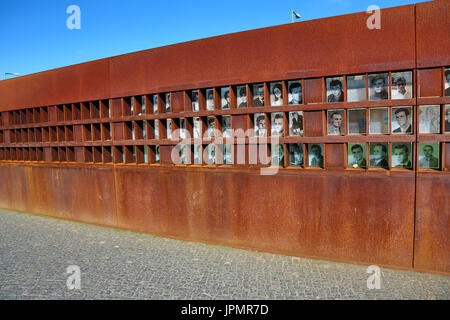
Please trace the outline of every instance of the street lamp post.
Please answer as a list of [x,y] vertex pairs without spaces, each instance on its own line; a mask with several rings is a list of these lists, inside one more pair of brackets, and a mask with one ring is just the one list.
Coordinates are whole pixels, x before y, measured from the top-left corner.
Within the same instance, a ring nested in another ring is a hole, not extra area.
[[8,75],[12,75],[17,76],[21,74],[19,73],[13,73],[7,72],[5,73],[4,74],[4,78],[6,81],[6,76]]

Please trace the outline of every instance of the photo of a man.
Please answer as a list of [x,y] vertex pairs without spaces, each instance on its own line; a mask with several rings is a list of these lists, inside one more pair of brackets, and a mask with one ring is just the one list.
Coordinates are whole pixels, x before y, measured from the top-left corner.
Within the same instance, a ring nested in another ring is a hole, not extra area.
[[207,110],[214,110],[214,96],[213,89],[207,89],[206,92],[206,98]]
[[349,168],[360,169],[364,169],[366,168],[365,147],[365,143],[364,145],[360,144],[349,144],[349,154],[348,158],[349,160],[348,166]]
[[398,108],[393,108],[392,131],[395,134],[412,134],[413,130],[412,129],[411,112],[412,108],[410,107],[402,107]]
[[327,101],[330,102],[342,102],[344,101],[343,82],[343,78],[331,78],[327,79]]
[[193,137],[197,139],[201,138],[201,121],[200,117],[194,117],[193,120]]
[[445,73],[445,96],[450,96],[450,68],[446,68]]
[[154,120],[154,135],[155,139],[159,139],[159,120]]
[[308,152],[309,164],[308,162],[309,167],[318,167],[323,168],[323,157],[322,153],[323,145],[321,144],[315,144],[311,145],[308,145]]
[[289,104],[292,105],[298,105],[302,104],[302,89],[301,82],[299,81],[290,81],[288,82],[289,100]]
[[236,88],[237,94],[237,102],[238,108],[246,108],[247,106],[247,99],[246,90],[246,86],[239,86]]
[[211,138],[214,137],[215,137],[215,121],[214,117],[207,117],[207,125],[208,127],[207,132],[207,137]]
[[283,114],[281,113],[273,113],[271,114],[272,122],[272,126],[271,135],[274,136],[282,136],[284,135],[283,122]]
[[411,99],[412,97],[412,73],[413,72],[409,71],[408,72],[404,72],[392,73],[392,87],[391,95],[392,99]]
[[342,110],[330,110],[327,112],[328,124],[328,135],[344,135],[344,111]]
[[419,167],[425,169],[439,169],[439,154],[440,152],[438,143],[420,143],[419,146]]
[[170,113],[171,111],[171,106],[170,93],[167,93],[165,96],[166,112],[166,113]]
[[446,105],[445,108],[445,131],[446,133],[450,133],[450,105]]
[[223,116],[222,119],[222,136],[225,137],[231,137],[231,116]]
[[191,94],[192,108],[193,111],[199,111],[198,94],[198,90],[193,90]]
[[431,105],[429,106],[419,106],[419,133],[441,133],[441,109],[440,105]]
[[303,166],[303,149],[302,144],[289,144],[289,160],[290,166],[294,166],[301,167]]
[[412,163],[410,159],[411,157],[411,144],[405,143],[393,143],[392,148],[392,166],[395,168],[402,168],[411,169],[412,167]]
[[370,85],[370,100],[386,100],[389,98],[388,89],[388,75],[387,73],[385,74],[381,74],[369,75]]
[[266,136],[266,124],[265,115],[263,114],[255,114],[255,127],[254,132],[255,130],[255,136],[263,137]]
[[371,142],[370,149],[370,167],[374,168],[378,168],[389,169],[389,165],[388,160],[389,159],[388,152],[388,144],[386,143],[378,143],[372,144]]
[[227,87],[223,87],[225,88],[221,88],[221,101],[222,109],[229,109],[230,107],[230,97],[229,88]]
[[158,99],[156,94],[154,95],[153,96],[153,112],[154,114],[158,114]]
[[304,112],[300,111],[289,112],[289,135],[292,136],[303,136],[303,113]]
[[254,107],[263,107],[264,105],[264,85],[262,84],[257,84],[253,85],[253,103]]

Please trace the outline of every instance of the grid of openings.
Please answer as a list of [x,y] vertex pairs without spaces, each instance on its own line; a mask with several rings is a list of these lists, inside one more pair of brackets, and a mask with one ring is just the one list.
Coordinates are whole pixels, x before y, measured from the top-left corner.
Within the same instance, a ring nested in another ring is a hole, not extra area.
[[[302,79],[293,79],[256,83],[238,84],[173,92],[161,92],[144,95],[30,108],[0,112],[0,161],[25,161],[206,166],[247,166],[265,167],[274,166],[307,169],[392,170],[421,170],[444,171],[450,166],[450,90],[450,67],[429,69],[394,71]],[[431,79],[431,84],[442,83],[439,89],[426,84]]]

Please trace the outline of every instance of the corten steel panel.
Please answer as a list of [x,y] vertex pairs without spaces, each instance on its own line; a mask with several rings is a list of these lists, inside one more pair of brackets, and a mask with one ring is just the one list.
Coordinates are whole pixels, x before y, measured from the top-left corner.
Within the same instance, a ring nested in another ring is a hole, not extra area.
[[184,92],[182,91],[178,92],[176,92],[172,93],[172,99],[171,104],[172,112],[176,113],[183,112],[184,110]]
[[450,175],[446,174],[419,173],[417,183],[417,200],[416,227],[415,250],[415,268],[419,270],[425,270],[450,273],[450,240],[449,236],[450,224]]
[[305,137],[309,137],[322,136],[323,134],[323,122],[322,120],[323,116],[323,112],[321,111],[306,111],[308,112],[304,112],[304,125]]
[[305,92],[305,103],[309,104],[310,103],[322,103],[323,101],[323,82],[321,78],[316,78],[312,79],[307,79],[303,82],[305,87],[303,91]]
[[[412,268],[414,207],[414,175],[409,173],[386,178],[385,174],[363,174],[351,172],[324,175],[312,172],[290,174],[285,172],[276,176],[261,176],[258,170],[215,170],[155,169],[149,170],[138,168],[116,167],[116,177],[119,227],[144,232],[180,238],[283,253],[365,263],[371,263],[408,268]],[[373,193],[375,197],[366,197]],[[314,190],[313,196],[309,191]]]
[[50,216],[106,226],[117,226],[115,200],[114,176],[112,167],[100,168],[98,166],[94,168],[73,166],[60,167],[48,165],[35,165],[1,164],[0,169],[0,177],[9,183],[2,184],[0,198],[0,207],[8,209]]
[[450,65],[450,39],[449,35],[450,25],[450,21],[449,17],[450,13],[450,1],[446,0],[421,3],[416,4],[416,21],[417,63],[419,68],[432,67],[446,65]]
[[427,69],[419,70],[418,79],[419,80],[418,87],[419,93],[419,97],[438,97],[443,95],[442,86],[443,88],[443,80],[442,82],[443,77],[441,68],[435,68],[431,69]]
[[345,152],[344,144],[326,144],[325,147],[325,155],[326,153],[325,162],[325,166],[326,168],[339,169],[344,169],[345,167],[345,157],[344,150]]
[[36,106],[53,105],[81,101],[95,100],[100,98],[109,97],[109,59],[103,59],[90,62],[19,77],[0,82],[0,108],[17,109],[27,106]]

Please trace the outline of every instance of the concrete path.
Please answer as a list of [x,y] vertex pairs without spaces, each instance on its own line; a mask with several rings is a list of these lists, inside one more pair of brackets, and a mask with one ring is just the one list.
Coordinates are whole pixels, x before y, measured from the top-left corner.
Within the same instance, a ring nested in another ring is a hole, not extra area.
[[[381,290],[368,290],[366,267],[290,257],[180,241],[108,229],[77,223],[0,210],[0,300],[11,299],[196,299],[204,300],[229,299],[276,299],[443,299],[450,300],[450,277],[385,269],[381,270]],[[80,290],[68,290],[67,281],[70,276],[70,284],[76,286],[76,273],[68,274],[67,268],[73,265],[80,267]]]

